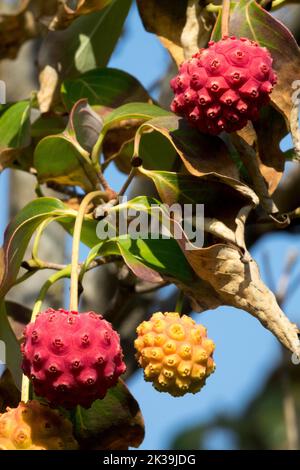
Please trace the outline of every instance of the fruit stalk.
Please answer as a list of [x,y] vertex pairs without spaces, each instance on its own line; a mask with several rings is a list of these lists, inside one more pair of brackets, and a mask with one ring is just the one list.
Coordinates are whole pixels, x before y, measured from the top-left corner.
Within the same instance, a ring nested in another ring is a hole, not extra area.
[[229,28],[230,10],[230,0],[223,0],[222,17],[222,36],[229,36]]
[[86,212],[88,207],[92,200],[98,197],[107,200],[107,196],[105,192],[101,191],[95,191],[86,195],[82,201],[77,215],[74,228],[72,250],[71,273],[70,303],[70,311],[78,311],[78,279],[79,249],[80,245],[81,233],[84,216]]

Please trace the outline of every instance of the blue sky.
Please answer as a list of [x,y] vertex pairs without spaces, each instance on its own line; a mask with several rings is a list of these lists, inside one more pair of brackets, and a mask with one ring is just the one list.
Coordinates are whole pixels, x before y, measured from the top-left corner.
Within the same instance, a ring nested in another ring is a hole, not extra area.
[[[141,371],[131,378],[128,385],[140,404],[146,422],[146,436],[142,449],[167,449],[173,436],[181,429],[194,423],[204,422],[222,411],[230,415],[240,413],[251,398],[264,385],[269,373],[275,366],[280,357],[280,348],[275,338],[248,314],[233,308],[223,307],[213,311],[208,311],[200,315],[196,313],[194,318],[208,328],[209,335],[216,343],[215,360],[217,364],[216,372],[209,378],[206,386],[199,394],[176,399],[164,394],[157,393],[149,383],[144,382]],[[144,31],[135,6],[128,17],[126,36],[119,43],[116,51],[109,65],[126,71],[137,77],[146,88],[150,87],[166,70],[169,60],[168,55],[155,36]],[[265,237],[255,246],[251,253],[262,267],[265,252],[269,254],[275,279],[279,277],[287,254],[292,249],[300,250],[300,236],[280,233]],[[230,436],[220,432],[207,437],[206,448],[229,448],[233,446]],[[295,321],[299,318],[298,308],[299,294],[295,294],[290,300],[285,309],[286,313]],[[109,181],[115,189],[121,187],[124,176],[112,167],[109,172]],[[5,202],[8,189],[6,172],[0,176],[0,199]],[[0,222],[1,234],[6,224],[7,215],[4,211],[7,205],[3,204]],[[285,140],[284,148],[290,145],[290,140]],[[296,266],[295,272],[300,271],[300,265]],[[261,275],[265,277],[264,268]]]

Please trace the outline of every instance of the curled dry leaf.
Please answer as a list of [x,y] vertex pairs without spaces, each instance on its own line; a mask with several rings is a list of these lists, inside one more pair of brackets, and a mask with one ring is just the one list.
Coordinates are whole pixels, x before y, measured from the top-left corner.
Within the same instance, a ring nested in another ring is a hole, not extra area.
[[[49,20],[48,29],[51,30],[65,29],[67,27],[79,16],[84,15],[97,11],[99,11],[109,4],[112,0],[78,0],[73,7],[74,2],[70,0],[57,0],[57,10],[55,16]],[[44,18],[44,22],[48,19]]]
[[189,56],[198,49],[206,45],[209,38],[212,27],[214,16],[205,9],[205,2],[192,0],[172,0],[172,3],[168,0],[163,0],[158,2],[155,0],[139,0],[137,1],[141,17],[146,30],[156,34],[164,45],[168,50],[178,66],[184,60],[185,56]]
[[152,129],[160,133],[167,138],[176,150],[187,170],[191,174],[195,176],[200,176],[204,174],[212,172],[238,179],[240,174],[234,162],[230,157],[228,149],[222,140],[217,137],[213,137],[202,134],[197,130],[189,126],[185,120],[174,115],[156,118],[143,124],[140,130],[148,131]]
[[230,305],[248,312],[259,320],[269,331],[273,333],[284,346],[292,352],[299,354],[299,340],[298,335],[299,331],[296,325],[291,323],[279,306],[274,295],[263,282],[260,276],[259,269],[256,263],[246,251],[247,260],[237,247],[220,244],[198,250],[185,250],[185,254],[191,265],[200,278],[209,283],[217,293],[217,297],[222,299],[222,303],[226,305]]
[[74,20],[80,16],[101,10],[109,4],[112,0],[80,0],[76,2],[76,7],[72,7],[73,2],[69,0],[39,0],[22,0],[19,2],[15,2],[11,4],[7,2],[0,4],[0,59],[7,58],[14,59],[23,43],[29,39],[42,35],[48,30],[66,29]]
[[243,129],[237,133],[251,148],[250,152],[255,156],[259,170],[265,181],[269,195],[272,195],[278,186],[283,175],[285,165],[286,157],[280,146],[281,141],[289,133],[284,116],[271,106],[267,106],[261,110],[260,117],[255,123],[250,123]]

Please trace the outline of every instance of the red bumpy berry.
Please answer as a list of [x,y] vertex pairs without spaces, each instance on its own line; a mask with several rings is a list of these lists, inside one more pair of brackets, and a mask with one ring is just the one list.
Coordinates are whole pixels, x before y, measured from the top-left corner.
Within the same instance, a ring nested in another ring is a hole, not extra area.
[[242,129],[249,120],[254,120],[258,118],[260,108],[270,101],[270,95],[277,80],[277,76],[272,68],[273,60],[268,50],[264,47],[260,47],[257,43],[246,38],[224,37],[220,42],[210,42],[207,49],[202,49],[189,60],[184,62],[180,67],[178,75],[171,80],[171,87],[175,94],[170,109],[175,113],[186,118],[190,123],[202,132],[217,135],[223,131],[232,132]]
[[71,311],[49,309],[39,314],[36,320],[25,328],[23,342],[21,347],[23,356],[22,368],[25,375],[31,379],[36,394],[47,399],[50,403],[70,408],[79,405],[88,408],[95,400],[104,398],[108,389],[116,384],[119,377],[126,369],[123,359],[119,335],[103,317],[93,312],[80,313]]

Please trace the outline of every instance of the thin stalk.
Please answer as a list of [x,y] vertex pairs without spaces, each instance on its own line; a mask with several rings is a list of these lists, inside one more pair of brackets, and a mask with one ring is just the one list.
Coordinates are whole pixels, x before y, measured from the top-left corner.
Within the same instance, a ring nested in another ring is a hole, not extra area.
[[229,36],[229,29],[230,9],[230,0],[223,0],[222,17],[222,37],[227,36]]
[[120,191],[119,190],[118,196],[120,197],[124,195],[130,185],[130,184],[136,175],[136,168],[133,167],[130,172],[128,177]]
[[182,312],[183,304],[184,300],[184,296],[185,296],[183,291],[181,290],[180,289],[178,296],[175,308],[175,311],[179,313],[180,315]]
[[70,303],[70,310],[77,311],[78,309],[78,284],[79,272],[78,274],[79,266],[79,251],[80,245],[81,233],[84,217],[88,207],[92,200],[98,197],[107,200],[107,194],[102,191],[95,191],[86,195],[82,201],[80,205],[78,213],[76,219],[74,228],[72,250],[71,273],[71,280]]

